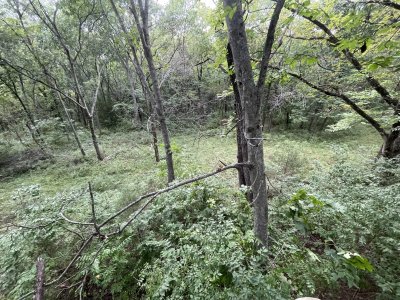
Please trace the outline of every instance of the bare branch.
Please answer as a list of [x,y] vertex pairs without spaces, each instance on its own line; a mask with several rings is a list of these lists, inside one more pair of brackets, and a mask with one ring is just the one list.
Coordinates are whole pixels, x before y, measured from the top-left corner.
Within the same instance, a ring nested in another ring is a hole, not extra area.
[[[35,78],[34,75],[29,75],[30,71],[20,66],[15,66],[8,61],[3,58],[0,58],[0,66],[3,65],[7,65],[19,74],[20,74],[30,79],[42,84],[47,87],[58,92],[63,96],[74,103],[80,107],[84,109],[86,109],[86,107],[82,105],[56,87],[47,83],[44,81],[40,79]],[[48,75],[49,77],[49,74],[45,74]]]
[[[65,275],[73,265],[86,248],[89,245],[93,238],[93,235],[92,235],[88,238],[87,238],[73,258],[69,263],[62,273],[55,279],[49,282],[43,284],[44,287],[47,287],[52,285],[57,282],[63,277],[65,276]],[[24,299],[34,294],[35,292],[36,291],[32,291],[24,295],[20,298],[18,299],[20,300]]]
[[92,226],[95,224],[93,223],[81,222],[72,220],[68,218],[64,215],[62,211],[59,213],[62,218],[66,221],[72,224],[79,225]]
[[286,35],[284,36],[292,39],[302,40],[306,40],[309,41],[314,40],[324,40],[327,38],[323,37],[308,37],[296,36],[290,35]]
[[213,172],[209,173],[193,178],[185,180],[163,189],[143,195],[136,199],[131,202],[127,205],[111,216],[101,224],[100,223],[99,228],[101,228],[120,215],[144,199],[162,194],[185,185],[201,180],[205,179],[212,176],[230,169],[237,169],[241,167],[251,167],[250,163],[238,163],[232,164],[227,166],[223,168],[220,168]]
[[385,0],[380,1],[378,0],[372,0],[368,1],[360,1],[360,3],[369,4],[377,4],[385,6],[394,8],[398,10],[400,10],[400,4],[391,1]]
[[[370,74],[366,74],[366,80],[372,88],[376,90],[384,101],[395,110],[396,113],[400,113],[400,103],[398,99],[392,97],[387,89],[376,79]],[[294,13],[298,14],[312,23],[318,27],[325,32],[328,36],[327,40],[334,48],[340,44],[340,39],[336,37],[334,33],[328,28],[328,26],[312,17],[303,14],[297,10],[293,9],[289,9]],[[344,55],[346,59],[350,62],[357,71],[363,72],[363,67],[359,61],[355,56],[350,50],[346,48],[341,51]]]
[[102,236],[100,232],[99,228],[96,222],[95,207],[94,198],[92,189],[91,184],[92,183],[88,182],[90,197],[91,201],[92,219],[93,225],[95,229],[95,230],[99,237]]

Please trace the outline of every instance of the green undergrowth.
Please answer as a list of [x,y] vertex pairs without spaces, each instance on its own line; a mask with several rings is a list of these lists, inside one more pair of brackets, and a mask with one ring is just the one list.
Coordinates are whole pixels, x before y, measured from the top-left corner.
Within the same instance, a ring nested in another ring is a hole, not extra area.
[[[398,251],[400,237],[399,216],[400,174],[399,163],[375,160],[380,141],[372,131],[362,136],[357,131],[350,133],[323,133],[312,136],[303,132],[265,133],[265,157],[270,199],[269,250],[258,250],[252,231],[252,211],[241,189],[237,188],[235,171],[230,171],[156,197],[126,228],[124,226],[144,202],[139,203],[110,222],[102,231],[106,236],[120,228],[125,228],[120,234],[94,239],[65,277],[64,290],[54,286],[47,288],[48,299],[79,299],[80,294],[87,298],[102,299],[113,297],[117,299],[289,299],[299,296],[317,296],[323,299],[347,299],[350,294],[371,295],[377,299],[395,299],[400,296]],[[107,158],[98,163],[86,139],[87,158],[83,159],[72,146],[67,150],[55,147],[52,161],[45,161],[27,172],[3,179],[0,188],[1,221],[2,225],[0,241],[0,298],[16,299],[33,288],[36,257],[41,256],[46,260],[46,278],[56,278],[78,250],[84,239],[93,232],[93,227],[68,223],[60,215],[60,211],[73,220],[88,222],[92,221],[88,182],[92,182],[97,221],[104,221],[123,206],[143,194],[166,186],[166,161],[156,164],[153,159],[149,136],[143,132],[109,133],[99,136]],[[177,181],[215,170],[222,163],[235,163],[235,137],[218,129],[195,134],[174,135],[172,146],[176,167]]]

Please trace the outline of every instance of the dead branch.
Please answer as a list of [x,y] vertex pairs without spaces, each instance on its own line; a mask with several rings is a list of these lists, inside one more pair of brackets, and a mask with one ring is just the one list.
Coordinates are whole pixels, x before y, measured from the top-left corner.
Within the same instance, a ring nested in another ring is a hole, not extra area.
[[145,199],[153,196],[162,194],[168,192],[172,190],[191,183],[211,177],[217,174],[225,171],[231,169],[237,169],[240,167],[251,167],[250,163],[238,163],[232,164],[227,166],[223,168],[218,169],[213,172],[201,175],[197,177],[185,180],[163,189],[143,195],[136,199],[132,201],[113,215],[106,219],[103,223],[98,226],[101,228],[120,215],[136,204]]
[[95,230],[99,237],[101,237],[102,236],[100,232],[99,228],[96,222],[95,207],[94,198],[92,189],[91,184],[92,183],[88,182],[89,188],[89,192],[91,201],[92,219],[93,225]]
[[59,213],[62,218],[66,221],[72,224],[79,225],[92,226],[95,224],[93,223],[81,222],[72,220],[68,218],[64,215],[62,211]]
[[[230,169],[237,169],[243,167],[251,168],[253,166],[248,163],[235,163],[216,170],[212,172],[189,179],[180,182],[160,190],[146,194],[134,200],[103,222],[102,224],[98,225],[95,220],[95,216],[93,196],[90,183],[89,184],[89,191],[91,195],[92,207],[93,223],[80,222],[71,220],[64,215],[61,210],[60,213],[64,220],[72,224],[90,226],[95,226],[99,230],[92,234],[84,241],[79,249],[67,266],[59,276],[51,281],[43,284],[44,288],[57,283],[68,272],[87,247],[88,247],[96,235],[103,236],[99,234],[101,228],[136,204],[145,199],[149,198],[145,204],[137,210],[135,214],[128,220],[122,228],[110,234],[106,237],[119,234],[129,226],[145,209],[155,198],[161,194],[165,193],[185,185],[205,179]],[[24,299],[34,294],[36,291],[31,291],[20,298],[20,300]],[[96,257],[105,244],[104,242],[101,247],[96,251]],[[83,280],[81,284],[85,284]],[[108,241],[108,238],[103,240]]]

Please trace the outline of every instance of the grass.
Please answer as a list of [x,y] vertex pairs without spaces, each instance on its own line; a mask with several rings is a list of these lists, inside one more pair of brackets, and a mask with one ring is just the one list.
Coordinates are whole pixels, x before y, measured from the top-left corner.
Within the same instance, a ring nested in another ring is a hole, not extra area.
[[[84,160],[73,144],[65,144],[53,145],[54,159],[42,161],[31,170],[11,177],[0,179],[0,226],[3,230],[5,224],[13,221],[18,224],[33,226],[37,221],[58,215],[58,209],[70,200],[75,202],[66,209],[67,215],[75,220],[89,220],[90,209],[89,196],[85,189],[90,180],[95,193],[96,214],[103,219],[119,209],[132,199],[144,193],[165,187],[166,183],[166,168],[164,159],[161,163],[154,162],[150,136],[144,132],[110,132],[100,135],[101,146],[107,157],[102,163],[97,161],[88,136],[82,136],[87,156]],[[272,199],[270,208],[271,234],[275,239],[282,238],[285,245],[289,240],[295,245],[303,243],[297,241],[293,229],[285,231],[291,221],[285,217],[281,220],[281,214],[286,208],[282,206],[297,191],[305,186],[311,192],[325,192],[323,199],[329,200],[332,186],[336,191],[336,185],[331,185],[328,174],[332,167],[342,162],[351,163],[350,172],[361,169],[374,159],[380,144],[379,136],[367,128],[359,127],[352,132],[311,134],[300,131],[265,133],[265,151],[266,173],[268,177]],[[172,134],[172,143],[177,181],[215,170],[221,161],[227,164],[234,163],[236,159],[236,149],[234,132],[227,136],[223,134],[223,129],[216,129],[198,133],[182,134]],[[229,193],[238,189],[235,170],[231,170],[218,175],[218,191],[229,199],[226,206],[230,206],[234,193]],[[295,273],[303,268],[303,264],[294,253],[294,261],[287,263],[293,270],[293,278],[299,277]],[[69,247],[59,246],[60,253],[52,260],[55,265],[64,263],[61,257],[68,256]],[[9,265],[25,266],[24,260],[13,261],[13,256],[7,256]],[[20,243],[12,246],[23,249],[31,247],[36,251],[37,246]],[[166,207],[174,207],[176,199],[173,193]],[[27,252],[24,258],[30,263],[35,255]],[[68,245],[68,241],[57,240],[53,245]],[[353,183],[347,183],[342,188],[347,187],[353,192]],[[326,236],[330,238],[332,226],[328,226]],[[347,194],[341,195],[338,189],[340,199],[347,201]],[[356,186],[354,199],[359,199]],[[318,175],[321,181],[314,181]],[[21,197],[13,197],[20,192]],[[38,194],[35,186],[40,187]],[[154,202],[151,208],[157,207]],[[274,243],[279,246],[280,240]],[[163,152],[160,144],[161,157]],[[126,219],[125,213],[121,218]],[[299,247],[297,254],[301,252]]]
[[[164,161],[158,164],[154,161],[149,136],[142,132],[110,133],[100,136],[101,145],[107,156],[104,161],[98,163],[87,136],[84,144],[87,154],[87,158],[83,159],[78,151],[71,145],[66,149],[54,149],[54,161],[44,161],[28,172],[4,179],[0,186],[0,209],[4,218],[12,207],[13,203],[11,199],[16,190],[24,186],[39,185],[41,196],[53,196],[60,192],[79,187],[85,187],[90,180],[96,192],[101,193],[110,192],[119,194],[122,202],[142,193],[165,186],[166,174],[166,167]],[[328,168],[340,159],[345,159],[355,164],[363,164],[375,156],[380,145],[380,138],[368,128],[357,128],[354,132],[334,133],[321,133],[311,136],[303,132],[284,132],[266,133],[264,145],[267,174],[270,180],[281,179],[287,176],[296,176],[301,180],[306,180],[314,168]],[[235,138],[233,132],[227,136],[222,134],[222,129],[194,134],[185,134],[173,135],[172,145],[178,180],[216,169],[221,161],[228,164],[235,162],[236,158]],[[236,173],[232,171],[219,175],[228,185],[236,186]],[[159,153],[163,153],[162,144]]]

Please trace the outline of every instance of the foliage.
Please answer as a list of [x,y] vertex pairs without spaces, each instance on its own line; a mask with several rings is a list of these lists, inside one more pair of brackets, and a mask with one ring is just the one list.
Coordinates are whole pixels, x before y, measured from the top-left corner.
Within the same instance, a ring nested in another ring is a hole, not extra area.
[[[323,299],[336,298],[346,299],[345,290],[370,293],[378,299],[400,299],[399,225],[400,161],[375,158],[383,139],[354,109],[355,105],[373,119],[388,133],[399,119],[378,89],[371,86],[372,77],[394,99],[399,99],[400,42],[398,37],[400,14],[388,1],[333,1],[288,0],[280,17],[262,101],[263,127],[269,131],[265,135],[266,174],[269,188],[269,251],[257,249],[252,230],[252,208],[243,195],[249,187],[238,188],[234,171],[159,196],[122,234],[95,240],[82,254],[60,284],[46,288],[47,298],[78,299],[80,293],[87,298],[148,299],[284,299],[314,295]],[[92,182],[97,219],[103,220],[138,196],[163,187],[167,172],[165,158],[155,164],[152,154],[152,142],[148,120],[154,112],[148,92],[150,75],[134,19],[129,10],[130,0],[115,0],[122,22],[117,17],[109,1],[69,1],[9,0],[2,2],[0,32],[0,261],[0,299],[17,299],[33,289],[35,270],[34,263],[39,255],[46,261],[46,279],[57,278],[74,256],[84,237],[93,233],[93,227],[68,223],[60,214],[61,210],[72,219],[90,222],[92,217],[86,182]],[[178,181],[236,161],[234,96],[229,78],[235,71],[226,62],[227,30],[224,16],[232,16],[237,8],[223,8],[221,1],[212,8],[200,0],[171,0],[166,3],[150,0],[150,39],[168,127],[173,137],[172,148]],[[251,54],[253,73],[257,77],[274,1],[244,1],[246,36]],[[94,123],[107,157],[100,164],[95,161],[82,99],[89,105],[95,102]],[[133,212],[128,211],[114,220],[107,230],[116,230]],[[354,105],[345,102],[328,94],[345,94]],[[81,156],[74,139],[80,139],[87,156]],[[318,22],[330,30],[330,34],[320,28]],[[41,147],[53,156],[49,160]],[[132,52],[130,41],[138,49]]]

